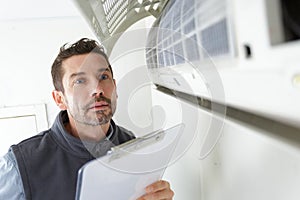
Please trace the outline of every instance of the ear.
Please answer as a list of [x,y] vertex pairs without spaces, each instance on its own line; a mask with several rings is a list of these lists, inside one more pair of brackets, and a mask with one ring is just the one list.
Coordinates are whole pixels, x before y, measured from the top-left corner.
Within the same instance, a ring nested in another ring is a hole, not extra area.
[[67,110],[67,106],[65,102],[64,96],[61,91],[54,90],[53,92],[52,90],[52,96],[57,106],[62,110]]

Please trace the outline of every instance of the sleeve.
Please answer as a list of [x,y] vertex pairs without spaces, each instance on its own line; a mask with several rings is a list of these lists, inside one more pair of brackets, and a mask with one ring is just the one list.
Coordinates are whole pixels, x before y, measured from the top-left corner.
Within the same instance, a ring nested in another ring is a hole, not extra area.
[[11,149],[2,157],[0,157],[0,199],[21,200],[25,200],[25,195],[23,185],[20,174],[15,157]]

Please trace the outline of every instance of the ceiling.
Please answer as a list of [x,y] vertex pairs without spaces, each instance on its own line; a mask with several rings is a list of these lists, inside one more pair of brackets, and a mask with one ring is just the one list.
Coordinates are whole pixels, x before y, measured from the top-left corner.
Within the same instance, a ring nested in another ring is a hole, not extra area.
[[43,0],[0,0],[1,5],[0,6],[0,20],[13,20],[24,19],[41,18],[58,17],[81,16],[78,10],[72,1],[73,0],[47,0],[49,1]]

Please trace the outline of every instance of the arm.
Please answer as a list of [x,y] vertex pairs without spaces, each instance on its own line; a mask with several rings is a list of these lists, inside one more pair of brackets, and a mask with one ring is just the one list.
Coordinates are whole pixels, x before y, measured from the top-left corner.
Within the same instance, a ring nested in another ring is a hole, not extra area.
[[11,149],[9,152],[2,157],[0,157],[0,199],[22,200],[25,200],[25,196],[22,182],[14,155]]
[[138,200],[172,200],[173,196],[174,196],[174,192],[171,190],[169,182],[162,180],[160,180],[146,187],[146,194],[139,198]]

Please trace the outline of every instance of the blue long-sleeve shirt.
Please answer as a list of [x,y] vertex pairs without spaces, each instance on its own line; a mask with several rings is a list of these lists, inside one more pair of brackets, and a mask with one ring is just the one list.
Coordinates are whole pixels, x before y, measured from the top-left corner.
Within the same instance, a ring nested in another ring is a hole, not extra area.
[[25,200],[25,195],[20,173],[18,167],[16,160],[16,159],[12,150],[10,150],[2,157],[0,157],[0,199],[7,200]]

